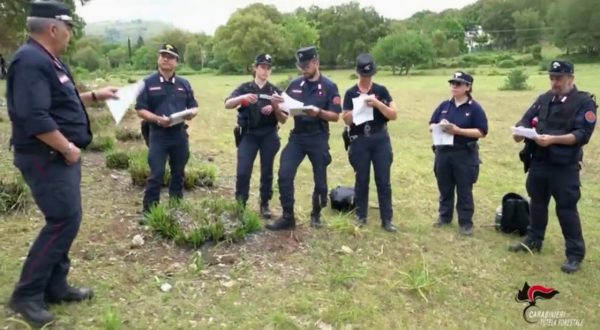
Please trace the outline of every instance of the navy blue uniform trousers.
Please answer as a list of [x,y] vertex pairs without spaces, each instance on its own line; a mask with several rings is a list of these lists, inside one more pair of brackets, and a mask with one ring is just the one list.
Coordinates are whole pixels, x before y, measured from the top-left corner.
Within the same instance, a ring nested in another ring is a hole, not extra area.
[[320,209],[327,205],[327,167],[331,162],[331,157],[329,151],[329,133],[323,132],[309,134],[300,134],[292,133],[286,146],[281,153],[280,161],[279,178],[278,180],[281,204],[284,212],[292,212],[294,205],[294,180],[298,167],[303,160],[307,155],[312,165],[314,181],[314,189],[312,197],[313,208]]
[[444,150],[441,148],[437,147],[435,153],[434,170],[440,195],[439,204],[439,217],[442,222],[448,223],[452,222],[455,196],[456,191],[457,200],[456,207],[458,214],[458,221],[460,226],[473,226],[474,203],[472,191],[474,183],[476,182],[479,174],[479,157],[478,152],[466,149]]
[[579,164],[560,166],[555,166],[533,161],[530,168],[526,183],[527,192],[531,199],[530,204],[530,211],[531,217],[527,235],[537,241],[543,241],[548,221],[548,207],[551,196],[556,200],[556,213],[565,239],[566,255],[569,260],[583,261],[585,253],[585,247],[580,220],[577,208],[577,204],[580,198],[580,189]]
[[376,185],[377,189],[381,220],[384,221],[391,221],[393,216],[391,197],[391,192],[390,171],[393,160],[393,154],[389,135],[386,130],[369,136],[360,135],[352,141],[349,150],[349,160],[355,171],[355,190],[356,214],[359,219],[366,219],[368,211],[368,203],[371,162],[373,165]]
[[44,295],[61,296],[67,288],[67,277],[70,267],[69,250],[78,233],[82,217],[82,209],[80,188],[81,178],[81,162],[70,166],[66,164],[63,157],[55,154],[44,155],[15,153],[14,164],[20,171],[31,190],[34,200],[45,218],[46,223],[31,247],[24,264],[20,278],[13,295],[19,298],[42,300]]
[[169,187],[169,196],[173,199],[179,199],[183,198],[184,171],[189,158],[189,146],[187,134],[183,128],[178,132],[170,132],[169,135],[151,128],[150,133],[150,138],[148,160],[150,168],[150,176],[147,183],[143,203],[144,211],[148,211],[151,207],[160,202],[160,193],[164,180],[166,162],[168,158],[171,172],[171,179]]
[[260,199],[261,205],[267,205],[273,194],[273,169],[275,157],[280,147],[280,140],[277,132],[277,128],[273,127],[272,129],[264,134],[244,133],[237,150],[237,167],[236,190],[235,196],[237,200],[245,204],[249,197],[249,191],[253,165],[257,155],[260,151],[260,166],[261,170],[260,183]]

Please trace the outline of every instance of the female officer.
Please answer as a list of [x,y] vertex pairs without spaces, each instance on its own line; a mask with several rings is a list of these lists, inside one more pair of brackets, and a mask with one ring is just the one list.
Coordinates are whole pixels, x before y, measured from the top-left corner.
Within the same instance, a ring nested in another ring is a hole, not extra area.
[[272,57],[268,54],[261,54],[256,57],[253,67],[254,80],[242,84],[234,90],[225,102],[225,107],[229,109],[238,108],[238,120],[234,133],[236,141],[237,151],[236,199],[245,206],[248,199],[250,182],[254,161],[260,150],[261,170],[260,199],[260,213],[265,218],[270,218],[269,201],[272,197],[273,166],[275,156],[280,147],[280,139],[277,132],[278,128],[278,122],[284,123],[287,117],[286,113],[281,111],[277,105],[283,101],[280,95],[282,91],[268,81],[271,71]]
[[[393,213],[392,209],[391,196],[390,170],[393,159],[392,147],[387,129],[387,121],[397,119],[396,107],[386,87],[372,82],[372,76],[377,72],[373,57],[369,54],[362,54],[357,57],[357,72],[360,76],[358,83],[346,91],[343,106],[343,118],[346,124],[350,126],[349,134],[352,141],[349,148],[349,160],[355,171],[355,196],[357,220],[357,226],[365,226],[367,218],[368,198],[371,162],[373,164],[378,195],[382,225],[383,229],[389,232],[396,232],[396,228],[392,223]],[[363,104],[355,104],[358,107],[366,105],[373,108],[373,119],[358,125],[354,124],[353,112],[355,105],[353,100],[365,93],[367,97]]]
[[472,192],[473,184],[477,181],[480,161],[477,142],[479,138],[484,138],[488,132],[488,123],[484,110],[471,96],[472,91],[473,77],[461,71],[457,71],[449,81],[451,88],[452,98],[441,103],[433,113],[430,122],[430,131],[438,124],[444,132],[453,135],[453,145],[435,145],[435,155],[434,170],[440,194],[439,205],[439,217],[433,226],[442,227],[450,224],[453,216],[454,192],[456,187],[458,220],[461,234],[467,236],[472,235],[474,206]]

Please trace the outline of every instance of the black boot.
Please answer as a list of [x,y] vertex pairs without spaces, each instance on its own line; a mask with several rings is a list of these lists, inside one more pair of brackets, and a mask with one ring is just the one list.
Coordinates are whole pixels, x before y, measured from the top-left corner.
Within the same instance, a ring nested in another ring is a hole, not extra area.
[[269,208],[268,204],[262,204],[260,207],[260,213],[262,218],[265,219],[270,219],[272,218],[272,214]]
[[473,226],[471,225],[463,225],[465,226],[460,226],[459,231],[460,234],[464,236],[472,236],[473,234]]
[[94,291],[88,288],[77,288],[69,286],[66,291],[61,293],[51,294],[50,293],[46,294],[46,302],[53,304],[58,304],[64,302],[80,302],[86,300],[91,300],[94,296]]
[[39,328],[43,327],[46,324],[54,321],[54,315],[48,310],[46,305],[42,301],[23,299],[16,298],[13,296],[9,303],[9,309],[16,313],[20,314],[27,322],[36,327]]
[[529,251],[534,252],[540,252],[542,247],[542,242],[528,237],[525,240],[516,244],[509,246],[508,250],[511,252]]
[[386,231],[392,233],[393,233],[397,232],[397,228],[392,224],[391,220],[384,220],[382,223],[382,228]]
[[579,270],[581,266],[581,261],[575,260],[569,260],[569,259],[561,266],[561,270],[566,273],[571,274],[569,273],[573,273]]
[[322,227],[321,216],[320,211],[321,213],[321,209],[319,208],[314,207],[312,212],[311,213],[311,219],[310,226],[314,228],[318,229]]
[[367,222],[366,218],[358,218],[355,223],[355,226],[360,228],[364,227],[367,223]]
[[439,218],[433,223],[433,227],[438,228],[446,227],[450,225],[451,223],[451,221],[448,222],[444,221],[440,218]]
[[295,218],[293,212],[289,212],[284,211],[283,215],[276,221],[275,222],[271,224],[267,224],[265,227],[270,230],[274,231],[285,230],[293,230],[295,227]]

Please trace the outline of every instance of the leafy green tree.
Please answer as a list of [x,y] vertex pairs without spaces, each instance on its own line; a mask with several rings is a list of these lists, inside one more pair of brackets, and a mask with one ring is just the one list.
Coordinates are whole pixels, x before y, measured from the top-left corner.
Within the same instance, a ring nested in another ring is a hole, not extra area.
[[411,30],[410,32],[402,34],[395,34],[389,35],[379,40],[372,51],[373,55],[380,65],[388,65],[392,67],[392,73],[395,74],[398,69],[403,72],[408,75],[410,68],[414,65],[425,63],[433,59],[433,47],[430,40],[425,36]]

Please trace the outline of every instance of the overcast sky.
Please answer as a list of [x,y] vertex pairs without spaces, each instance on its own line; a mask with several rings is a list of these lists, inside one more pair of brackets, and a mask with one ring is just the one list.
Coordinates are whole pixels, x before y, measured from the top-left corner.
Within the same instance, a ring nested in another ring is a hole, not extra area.
[[[259,1],[239,0],[218,0],[214,1],[196,0],[94,0],[83,7],[78,7],[78,14],[84,18],[87,23],[115,20],[130,20],[135,19],[158,20],[170,23],[180,28],[196,32],[204,32],[212,35],[217,27],[226,23],[230,15],[237,9]],[[379,13],[388,18],[401,19],[409,17],[416,12],[423,10],[430,10],[438,12],[448,8],[460,8],[476,0],[418,0],[414,1],[376,0],[357,0],[363,6],[373,6]],[[349,0],[322,0],[318,1],[298,0],[263,0],[262,3],[273,4],[282,12],[290,12],[299,7],[309,7],[314,4],[322,8],[349,2]]]

